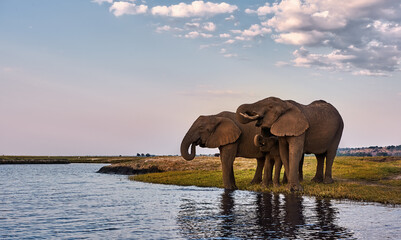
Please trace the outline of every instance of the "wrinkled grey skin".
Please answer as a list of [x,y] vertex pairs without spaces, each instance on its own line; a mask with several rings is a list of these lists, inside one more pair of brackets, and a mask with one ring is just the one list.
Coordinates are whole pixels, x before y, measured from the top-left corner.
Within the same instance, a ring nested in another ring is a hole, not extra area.
[[[253,139],[256,134],[259,133],[259,129],[253,124],[242,124],[237,121],[235,113],[231,112],[222,112],[218,114],[206,116],[200,116],[193,124],[184,137],[181,144],[181,154],[184,159],[189,160],[195,159],[196,151],[196,146],[211,148],[219,148],[223,174],[223,181],[225,189],[237,189],[234,176],[233,167],[233,163],[236,157],[253,158],[257,158],[257,168],[252,183],[254,184],[262,182],[262,174],[265,158],[265,154],[260,151],[260,149],[253,144]],[[191,148],[190,152],[187,151]]]
[[[275,187],[279,186],[280,182],[280,174],[282,166],[282,162],[280,156],[279,148],[278,137],[273,135],[269,136],[265,134],[259,134],[254,136],[254,142],[255,146],[259,147],[262,152],[266,153],[264,168],[263,178],[262,183],[266,187],[272,183]],[[302,181],[303,179],[303,173],[302,169],[303,161],[303,154],[299,167],[299,180]],[[283,179],[283,183],[287,183],[286,173],[284,173]],[[273,173],[273,166],[274,168],[274,178],[272,177]]]
[[[260,127],[269,131],[279,139],[279,145],[280,155],[286,171],[288,172],[289,188],[295,191],[302,190],[298,177],[299,163],[304,153],[315,153],[318,162],[317,167],[316,174],[312,181],[319,182],[332,183],[332,166],[342,134],[344,125],[341,117],[338,111],[330,104],[321,100],[315,101],[308,105],[303,105],[291,100],[283,100],[274,97],[270,97],[251,104],[244,104],[238,107],[237,112],[237,117],[240,122],[245,124],[256,120],[256,126]],[[323,176],[324,162],[326,158],[326,170]]]

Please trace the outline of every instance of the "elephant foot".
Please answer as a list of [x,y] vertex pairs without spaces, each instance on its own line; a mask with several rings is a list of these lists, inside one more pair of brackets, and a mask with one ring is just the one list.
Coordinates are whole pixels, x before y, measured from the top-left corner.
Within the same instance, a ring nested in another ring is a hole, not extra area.
[[325,178],[323,182],[325,184],[330,184],[334,183],[334,180],[331,178]]
[[299,184],[289,184],[289,190],[292,192],[299,192],[303,191],[303,187],[298,183]]
[[253,179],[251,182],[252,185],[259,184],[262,182],[262,179]]
[[280,183],[274,182],[273,185],[274,188],[276,188],[280,187]]
[[272,186],[272,182],[270,181],[263,181],[262,183],[262,187],[268,188],[271,184]]
[[323,182],[323,178],[322,177],[318,177],[316,176],[310,181],[317,183],[322,183]]

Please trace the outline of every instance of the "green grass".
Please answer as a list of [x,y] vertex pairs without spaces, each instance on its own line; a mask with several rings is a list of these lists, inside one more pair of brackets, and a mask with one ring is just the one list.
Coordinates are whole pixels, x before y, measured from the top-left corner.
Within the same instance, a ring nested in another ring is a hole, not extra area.
[[[347,199],[361,201],[376,202],[390,204],[401,204],[401,179],[397,178],[401,173],[401,158],[349,157],[336,157],[333,169],[334,184],[320,184],[311,182],[316,170],[316,161],[314,157],[306,157],[304,165],[304,180],[302,183],[304,190],[301,194],[309,196],[314,196],[322,198]],[[215,187],[222,188],[222,172],[218,170],[210,171],[203,171],[193,170],[191,171],[183,171],[156,173],[132,176],[129,178],[139,181],[165,184],[182,185],[187,186],[191,185],[203,187]],[[241,169],[235,171],[236,183],[239,189],[262,192],[289,193],[286,187],[282,186],[275,188],[271,186],[267,188],[257,185],[250,185],[255,169]]]

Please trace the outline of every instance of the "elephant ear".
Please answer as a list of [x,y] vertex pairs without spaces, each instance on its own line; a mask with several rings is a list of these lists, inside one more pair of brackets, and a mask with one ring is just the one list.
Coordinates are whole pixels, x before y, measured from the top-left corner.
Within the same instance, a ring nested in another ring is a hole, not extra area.
[[222,117],[216,117],[217,123],[215,128],[206,142],[206,146],[210,148],[215,148],[235,142],[239,137],[241,135],[241,131],[235,123],[231,119]]
[[305,132],[309,128],[309,124],[307,119],[300,109],[292,104],[287,102],[288,110],[284,113],[272,124],[271,129],[271,133],[277,136],[299,136]]

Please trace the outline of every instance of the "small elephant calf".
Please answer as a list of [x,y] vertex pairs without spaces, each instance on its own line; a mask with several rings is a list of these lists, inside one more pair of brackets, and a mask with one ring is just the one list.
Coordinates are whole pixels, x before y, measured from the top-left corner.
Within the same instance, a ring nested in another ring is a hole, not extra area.
[[[254,142],[255,146],[259,147],[261,152],[266,153],[265,158],[264,170],[262,184],[266,187],[272,183],[275,186],[279,186],[280,180],[280,174],[282,166],[282,161],[280,155],[279,148],[278,137],[271,135],[267,137],[265,134],[259,135],[260,134],[254,136]],[[303,154],[300,162],[299,171],[299,178],[301,182],[303,179],[303,172],[302,167],[304,159]],[[287,177],[285,172],[283,178],[283,183],[287,183]],[[273,176],[273,166],[274,168],[274,179]]]
[[[280,179],[280,175],[282,164],[279,151],[278,138],[274,136],[266,137],[261,136],[263,135],[255,135],[254,142],[255,146],[259,147],[261,151],[266,153],[265,158],[264,170],[262,183],[265,187],[273,183],[274,186],[278,186]],[[272,182],[273,166],[275,167],[274,178]]]

